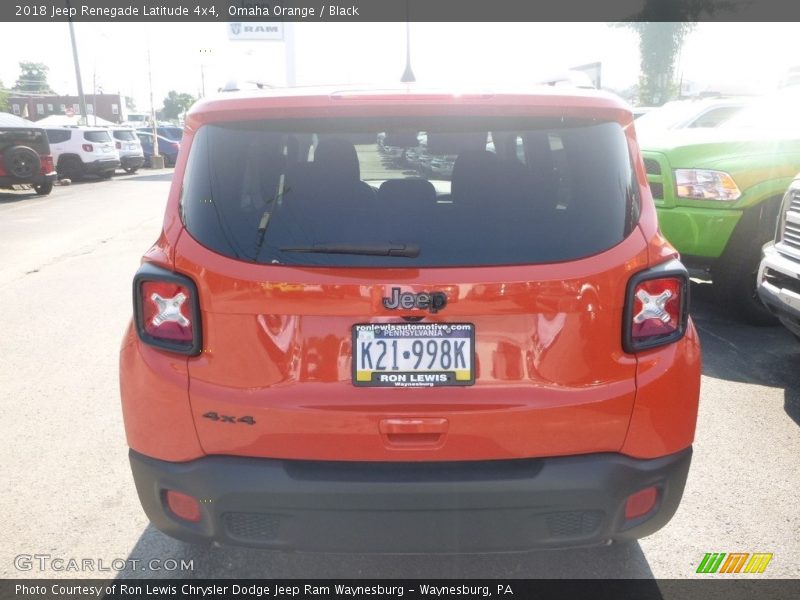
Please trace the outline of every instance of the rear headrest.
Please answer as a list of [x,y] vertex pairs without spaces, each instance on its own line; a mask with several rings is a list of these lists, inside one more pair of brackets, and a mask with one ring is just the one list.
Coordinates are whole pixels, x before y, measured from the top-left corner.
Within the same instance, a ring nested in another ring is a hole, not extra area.
[[378,199],[382,202],[390,203],[399,207],[415,205],[431,205],[435,204],[436,198],[436,191],[433,185],[428,180],[416,178],[408,178],[404,179],[390,179],[382,183],[378,191]]
[[486,151],[467,151],[460,154],[454,163],[451,181],[451,193],[455,202],[487,195],[487,191],[491,191],[496,184],[497,176],[497,157],[494,153]]
[[355,181],[360,180],[360,170],[358,158],[354,145],[349,140],[338,138],[320,140],[314,152],[315,171],[318,176],[329,181]]

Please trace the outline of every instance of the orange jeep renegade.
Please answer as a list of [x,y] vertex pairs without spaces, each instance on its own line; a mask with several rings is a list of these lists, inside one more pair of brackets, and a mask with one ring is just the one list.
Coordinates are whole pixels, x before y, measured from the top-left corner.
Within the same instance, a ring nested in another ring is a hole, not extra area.
[[665,526],[678,507],[689,468],[698,404],[701,358],[697,335],[688,314],[689,280],[676,252],[660,234],[628,107],[612,95],[552,88],[525,94],[452,94],[406,88],[388,91],[298,89],[224,95],[197,104],[188,115],[161,236],[146,254],[133,282],[134,317],[121,346],[121,396],[132,469],[141,503],[154,526],[176,538],[282,549],[381,552],[475,552],[598,544],[637,539]]

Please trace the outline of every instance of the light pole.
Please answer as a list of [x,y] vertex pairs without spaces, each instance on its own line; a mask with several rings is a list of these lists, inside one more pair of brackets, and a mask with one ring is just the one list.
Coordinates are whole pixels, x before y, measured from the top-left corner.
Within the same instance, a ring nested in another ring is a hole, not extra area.
[[400,81],[403,83],[411,83],[416,81],[414,74],[411,67],[410,40],[410,23],[408,20],[408,2],[407,4],[406,38],[406,50],[407,48],[406,65],[405,70]]
[[152,79],[151,55],[150,48],[150,32],[148,26],[147,35],[147,54],[148,74],[150,99],[153,143],[153,154],[151,158],[151,168],[164,168],[164,163],[163,158],[159,155],[158,148],[157,123],[154,105]]
[[[79,123],[83,125],[88,125],[88,113],[83,89],[76,42],[72,18],[70,16],[68,20],[71,42],[77,85],[81,115]],[[66,0],[66,7],[68,11],[67,15],[71,14],[70,0]]]
[[94,125],[97,126],[97,92],[96,69],[96,59],[95,62],[95,66],[93,74],[93,107]]
[[283,24],[285,60],[286,82],[287,87],[292,87],[296,85],[296,67],[295,44],[295,40],[294,23],[290,21]]
[[[95,54],[93,66],[93,111],[94,125],[97,126],[98,113],[97,92],[98,94],[97,75],[97,49],[98,43],[96,37],[94,44],[95,50]],[[107,34],[100,30],[99,29],[98,36],[108,42],[110,41]],[[101,96],[103,92],[103,87],[101,84],[100,89],[99,87]]]
[[200,51],[201,56],[200,63],[201,85],[200,97],[202,98],[206,96],[205,79],[205,60],[206,56],[211,54],[212,50],[209,48],[200,48],[199,53]]

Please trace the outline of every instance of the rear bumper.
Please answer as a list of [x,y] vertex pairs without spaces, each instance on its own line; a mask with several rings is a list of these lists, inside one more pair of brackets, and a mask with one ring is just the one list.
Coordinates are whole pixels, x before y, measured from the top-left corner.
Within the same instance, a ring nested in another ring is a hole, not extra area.
[[114,170],[120,166],[120,160],[116,159],[103,159],[84,163],[84,169],[87,174],[94,174],[101,173]]
[[800,261],[793,260],[780,253],[771,243],[764,247],[758,275],[758,293],[764,303],[794,335],[800,336]]
[[121,156],[121,164],[122,168],[140,168],[145,164],[145,160],[143,155],[131,155],[127,156]]
[[[604,544],[643,537],[663,527],[674,514],[681,499],[691,459],[691,447],[676,454],[646,461],[612,453],[548,458],[475,462],[414,463],[301,461],[215,456],[182,463],[161,462],[130,450],[131,465],[141,504],[153,524],[168,535],[189,541],[208,541],[277,549],[362,552],[490,552]],[[202,520],[195,524],[178,518],[167,509],[164,498],[168,488],[199,498]],[[654,485],[659,491],[657,504],[650,513],[626,522],[623,509],[628,495]]]
[[18,185],[41,185],[50,182],[55,182],[57,179],[57,173],[54,171],[47,174],[40,174],[33,178],[27,181],[20,181],[17,179],[7,176],[0,176],[0,187],[10,187]]

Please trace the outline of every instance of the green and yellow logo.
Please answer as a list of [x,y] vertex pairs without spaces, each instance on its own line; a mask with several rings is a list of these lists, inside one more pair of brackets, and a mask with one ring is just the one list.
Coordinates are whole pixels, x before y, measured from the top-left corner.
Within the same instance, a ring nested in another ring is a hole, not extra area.
[[696,571],[697,573],[712,574],[717,573],[726,574],[742,573],[759,574],[764,572],[767,566],[773,557],[773,553],[706,553],[703,558]]

